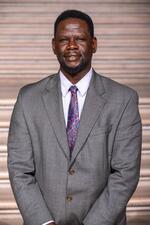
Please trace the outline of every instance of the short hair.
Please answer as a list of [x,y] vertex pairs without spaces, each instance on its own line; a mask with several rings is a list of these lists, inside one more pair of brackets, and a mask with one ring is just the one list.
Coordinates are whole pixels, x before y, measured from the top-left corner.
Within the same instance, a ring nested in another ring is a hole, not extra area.
[[87,23],[89,32],[92,38],[94,37],[94,27],[93,22],[90,16],[83,12],[78,10],[66,10],[62,12],[57,18],[54,24],[54,36],[56,36],[56,33],[58,25],[60,22],[66,19],[72,18],[76,18],[84,21]]

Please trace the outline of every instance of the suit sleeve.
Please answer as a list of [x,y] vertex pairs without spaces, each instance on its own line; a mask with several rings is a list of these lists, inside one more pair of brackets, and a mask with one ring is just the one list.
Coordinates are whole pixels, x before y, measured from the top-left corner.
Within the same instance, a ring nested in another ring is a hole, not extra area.
[[109,225],[120,224],[122,216],[126,209],[126,206],[128,202],[136,188],[139,178],[140,167],[141,149],[141,136],[142,131],[141,126],[141,121],[138,109],[138,95],[134,92],[132,96],[124,108],[122,113],[117,124],[116,135],[115,134],[113,149],[111,157],[110,169],[111,171],[108,180],[107,184],[102,193],[96,200],[83,221],[84,225]]
[[35,172],[36,174],[34,163],[34,157],[32,149],[32,144],[30,136],[26,122],[24,116],[21,99],[21,94],[19,94],[18,98],[13,111],[8,138],[8,167],[10,180],[11,184],[14,194],[16,200],[20,211],[23,217],[25,224],[30,225],[40,225],[50,220],[54,220],[51,215],[46,205],[35,177]]

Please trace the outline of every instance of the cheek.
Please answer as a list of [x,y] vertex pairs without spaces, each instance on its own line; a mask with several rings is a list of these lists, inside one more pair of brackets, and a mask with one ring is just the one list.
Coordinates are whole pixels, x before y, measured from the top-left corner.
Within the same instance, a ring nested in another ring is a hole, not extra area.
[[55,51],[57,55],[61,54],[65,51],[66,47],[65,45],[57,45]]
[[87,49],[84,53],[83,51],[83,56],[86,61],[90,61],[92,57],[92,53],[93,55],[92,51],[90,51]]
[[84,45],[86,46],[81,46],[80,49],[81,52],[85,54],[85,56],[91,55],[93,51],[93,47],[92,49],[91,45]]
[[85,58],[87,56],[88,52],[88,48],[84,46],[79,46],[79,48],[78,48],[81,55]]

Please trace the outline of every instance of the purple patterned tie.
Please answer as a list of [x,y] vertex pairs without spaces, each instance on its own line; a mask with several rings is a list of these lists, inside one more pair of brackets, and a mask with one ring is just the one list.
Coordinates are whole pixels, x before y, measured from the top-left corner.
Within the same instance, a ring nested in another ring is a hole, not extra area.
[[71,156],[75,143],[77,135],[79,124],[79,112],[78,107],[77,92],[78,90],[76,86],[71,86],[69,90],[71,93],[71,98],[68,112],[68,116],[67,129],[66,128],[67,132],[68,142],[70,150],[70,156]]

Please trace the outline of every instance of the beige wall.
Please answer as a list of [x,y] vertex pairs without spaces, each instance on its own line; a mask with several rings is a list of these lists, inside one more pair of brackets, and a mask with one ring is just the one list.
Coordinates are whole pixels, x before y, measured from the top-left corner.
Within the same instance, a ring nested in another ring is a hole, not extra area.
[[146,225],[150,224],[150,0],[99,0],[95,1],[87,0],[77,0],[72,3],[68,0],[64,1],[38,0],[0,0],[0,225],[22,225],[21,218],[12,194],[9,182],[6,164],[7,152],[6,144],[10,117],[17,94],[20,87],[26,84],[42,78],[57,71],[58,67],[56,59],[51,50],[51,40],[53,33],[53,23],[57,15],[63,10],[70,8],[80,9],[90,14],[94,20],[95,26],[95,33],[98,39],[98,50],[93,59],[93,64],[97,72],[130,86],[136,89],[140,96],[140,108],[143,124],[143,141],[141,178],[136,192],[130,202],[127,209],[129,225]]

